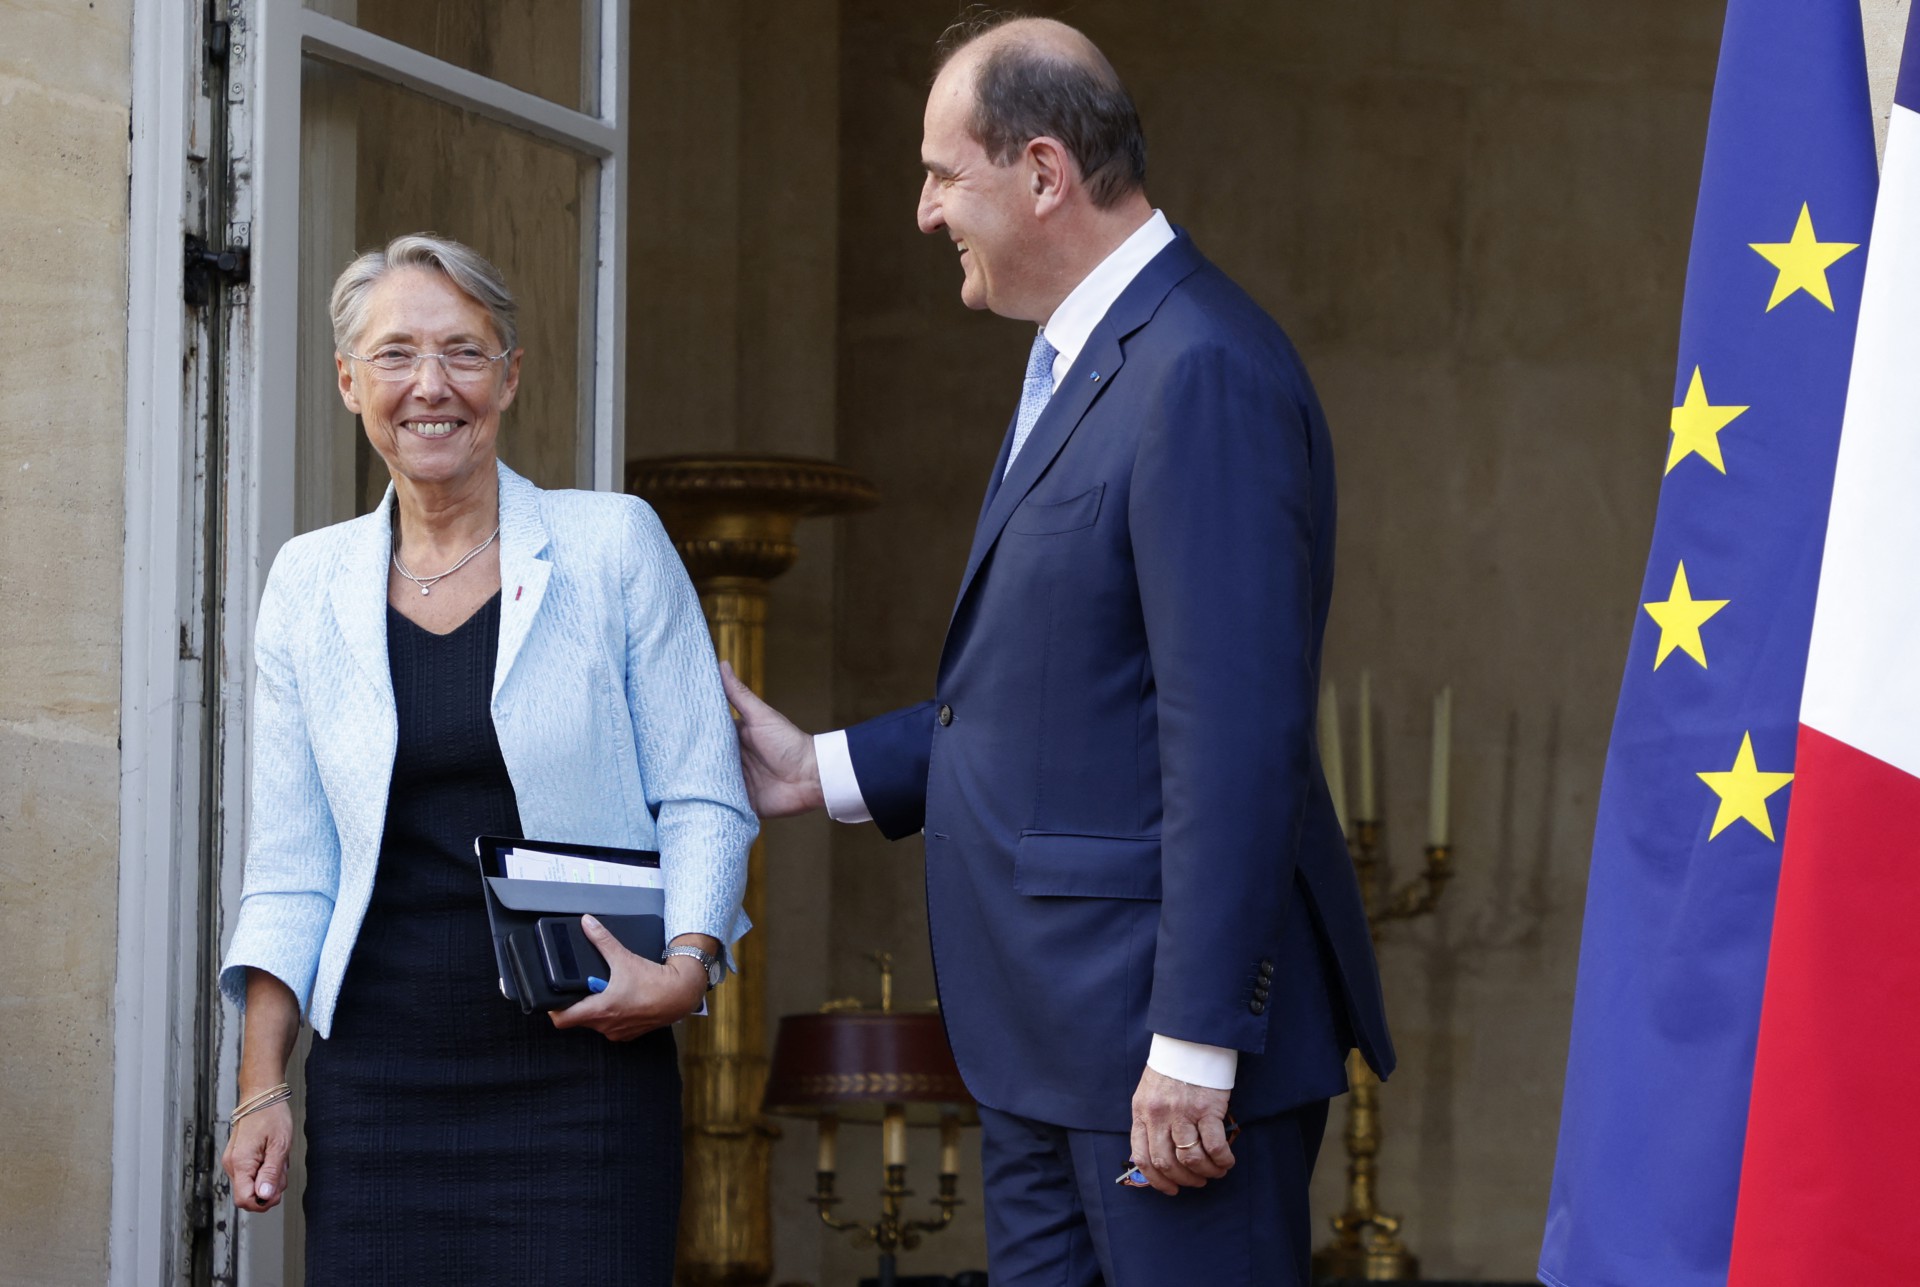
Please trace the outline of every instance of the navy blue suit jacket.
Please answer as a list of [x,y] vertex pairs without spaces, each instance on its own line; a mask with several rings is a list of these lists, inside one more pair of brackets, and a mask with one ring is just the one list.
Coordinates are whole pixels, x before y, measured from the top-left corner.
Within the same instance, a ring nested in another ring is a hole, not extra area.
[[1005,479],[1006,445],[995,466],[940,661],[935,699],[849,729],[849,748],[862,793],[881,830],[895,839],[924,829],[931,932],[942,1009],[963,1076],[979,1101],[1004,1111],[1078,1129],[1125,1130],[1152,1033],[1240,1050],[1234,1110],[1245,1121],[1342,1091],[1345,1052],[1356,1044],[1382,1077],[1394,1063],[1365,914],[1316,751],[1315,711],[1334,542],[1334,479],[1327,425],[1299,358],[1276,324],[1181,234],[1125,289],[1066,374]]

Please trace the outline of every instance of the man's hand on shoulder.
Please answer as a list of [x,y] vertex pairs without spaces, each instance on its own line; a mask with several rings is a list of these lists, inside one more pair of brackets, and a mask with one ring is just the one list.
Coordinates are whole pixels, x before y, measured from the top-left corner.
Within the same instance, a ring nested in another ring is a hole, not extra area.
[[1209,1179],[1223,1178],[1235,1163],[1227,1138],[1226,1119],[1231,1092],[1195,1085],[1165,1076],[1149,1067],[1145,1071],[1132,1100],[1133,1120],[1131,1136],[1132,1157],[1150,1186],[1164,1194],[1176,1194],[1180,1187],[1202,1187]]
[[726,695],[736,710],[743,773],[753,811],[763,818],[799,815],[823,807],[824,802],[812,738],[762,700],[736,676],[727,662],[721,661],[721,675]]

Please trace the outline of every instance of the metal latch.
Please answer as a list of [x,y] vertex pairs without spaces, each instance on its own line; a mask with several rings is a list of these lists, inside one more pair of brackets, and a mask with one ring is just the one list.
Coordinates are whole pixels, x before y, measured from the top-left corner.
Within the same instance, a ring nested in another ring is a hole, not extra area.
[[198,235],[190,233],[185,238],[184,300],[189,307],[204,307],[209,302],[211,288],[216,277],[229,285],[245,283],[249,278],[250,255],[247,247],[210,248]]

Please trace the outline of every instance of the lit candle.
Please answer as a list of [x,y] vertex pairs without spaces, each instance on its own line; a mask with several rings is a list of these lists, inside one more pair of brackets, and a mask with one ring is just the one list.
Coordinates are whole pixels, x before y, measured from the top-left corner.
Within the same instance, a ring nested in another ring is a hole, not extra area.
[[1337,820],[1343,835],[1348,832],[1346,803],[1337,701],[1337,690],[1330,679],[1323,684],[1319,715],[1319,739],[1322,764]]
[[1359,817],[1361,821],[1378,822],[1379,816],[1376,805],[1373,751],[1371,732],[1372,716],[1369,672],[1363,668],[1360,679],[1359,702]]
[[1448,844],[1449,821],[1450,747],[1452,691],[1450,685],[1441,690],[1434,698],[1432,760],[1430,791],[1429,845],[1437,847]]
[[941,1120],[940,1173],[944,1176],[956,1176],[959,1170],[958,1162],[960,1127],[958,1114],[950,1109],[943,1111]]
[[887,1104],[884,1111],[883,1126],[883,1161],[886,1166],[905,1166],[907,1162],[907,1133],[904,1107],[899,1104]]
[[836,1115],[824,1112],[818,1119],[818,1151],[817,1170],[821,1172],[833,1172],[836,1168],[835,1159],[838,1122]]

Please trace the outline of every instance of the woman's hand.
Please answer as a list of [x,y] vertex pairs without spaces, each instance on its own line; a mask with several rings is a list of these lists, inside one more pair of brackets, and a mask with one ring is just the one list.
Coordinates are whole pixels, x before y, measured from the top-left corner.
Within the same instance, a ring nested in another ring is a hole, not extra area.
[[[270,1210],[283,1199],[288,1177],[288,1159],[293,1137],[292,1106],[284,1102],[249,1113],[233,1124],[221,1159],[237,1208],[258,1213]],[[247,1003],[243,1019],[242,1048],[238,1080],[241,1106],[260,1091],[286,1081],[287,1062],[298,1032],[301,1011],[295,995],[283,982],[260,969],[248,971]]]
[[615,1041],[627,1041],[688,1016],[698,1009],[707,989],[706,971],[693,959],[678,955],[661,964],[628,951],[594,916],[582,916],[583,931],[609,963],[611,977],[605,990],[550,1015],[556,1028],[588,1027]]
[[293,1121],[290,1105],[283,1103],[248,1114],[232,1127],[221,1161],[227,1175],[237,1208],[262,1214],[281,1203],[287,1182],[289,1156],[293,1134]]

